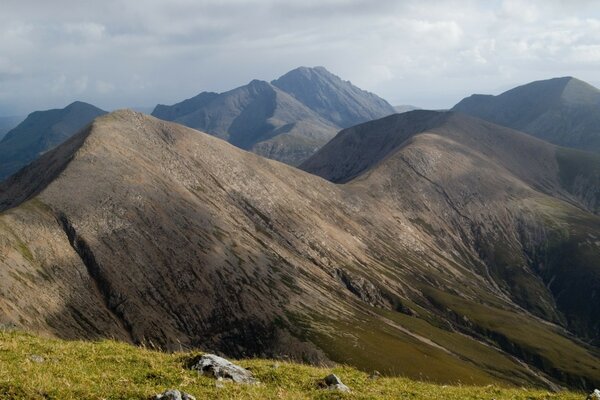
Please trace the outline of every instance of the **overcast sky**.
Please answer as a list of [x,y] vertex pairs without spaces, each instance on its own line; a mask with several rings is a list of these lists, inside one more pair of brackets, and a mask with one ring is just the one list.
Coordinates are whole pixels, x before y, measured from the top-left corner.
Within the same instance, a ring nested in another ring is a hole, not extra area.
[[34,110],[62,107],[75,100],[87,101],[107,110],[130,106],[153,106],[157,103],[174,103],[205,90],[223,91],[242,85],[255,78],[271,80],[298,66],[324,66],[335,74],[383,97],[393,104],[412,104],[428,108],[447,108],[471,93],[498,93],[516,85],[539,79],[571,75],[600,86],[600,6],[595,1],[521,0],[490,1],[314,0],[214,0],[104,0],[100,1],[34,0],[0,0],[0,115],[26,114]]

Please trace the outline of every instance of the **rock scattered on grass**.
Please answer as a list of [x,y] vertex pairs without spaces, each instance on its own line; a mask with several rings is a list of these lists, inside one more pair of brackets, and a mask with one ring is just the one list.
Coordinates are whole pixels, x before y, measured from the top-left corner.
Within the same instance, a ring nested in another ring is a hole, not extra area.
[[370,374],[369,379],[374,380],[379,379],[381,375],[379,371],[375,370]]
[[191,369],[196,370],[203,375],[212,377],[216,379],[229,380],[237,383],[250,384],[255,384],[257,381],[251,372],[221,357],[211,354],[207,354],[191,362]]
[[196,400],[195,397],[189,394],[181,392],[180,391],[175,389],[170,389],[172,390],[168,390],[161,394],[157,394],[154,398],[154,400]]
[[32,362],[37,363],[41,363],[45,362],[45,358],[39,355],[33,354],[32,356],[31,354],[29,358]]
[[326,377],[323,380],[327,389],[330,390],[335,390],[343,392],[350,392],[350,388],[344,384],[338,376],[334,374],[331,374]]
[[596,389],[594,391],[587,396],[587,400],[600,400],[600,390]]

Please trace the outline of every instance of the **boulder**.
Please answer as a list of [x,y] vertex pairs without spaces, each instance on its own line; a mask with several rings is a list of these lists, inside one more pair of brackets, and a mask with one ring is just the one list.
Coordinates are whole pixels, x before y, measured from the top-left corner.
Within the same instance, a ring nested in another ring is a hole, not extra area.
[[154,398],[154,400],[196,400],[195,397],[189,394],[180,392],[179,390],[171,389],[172,390],[168,390],[161,394],[157,394]]
[[380,372],[376,370],[370,374],[369,379],[374,380],[379,379],[381,376]]
[[587,400],[600,400],[600,390],[596,389],[594,391],[587,396]]
[[229,380],[238,383],[251,384],[258,383],[251,372],[221,357],[211,354],[206,354],[192,361],[191,366],[191,370],[196,370],[203,375],[209,376],[218,379]]
[[334,374],[331,374],[324,378],[324,379],[327,389],[331,390],[335,390],[343,392],[350,392],[350,388],[344,384],[343,383],[338,376]]
[[32,362],[37,363],[44,363],[45,361],[44,357],[40,356],[41,355],[32,354],[29,358]]

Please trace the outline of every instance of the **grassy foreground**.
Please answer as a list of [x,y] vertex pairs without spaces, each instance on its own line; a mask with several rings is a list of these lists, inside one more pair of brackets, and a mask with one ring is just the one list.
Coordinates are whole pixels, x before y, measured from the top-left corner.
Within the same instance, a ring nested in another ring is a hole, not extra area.
[[[254,386],[246,386],[227,383],[218,388],[213,379],[199,375],[195,372],[184,369],[185,361],[191,357],[190,353],[167,354],[107,340],[98,342],[65,341],[42,338],[23,333],[0,330],[0,400],[15,399],[149,399],[153,395],[172,388],[190,393],[198,399],[407,399],[516,399],[585,399],[585,394],[572,392],[552,393],[544,391],[519,388],[452,386],[443,386],[413,381],[402,378],[382,378],[372,381],[365,373],[349,367],[340,367],[328,369],[277,361],[256,359],[239,361],[240,365],[252,370],[262,384]],[[316,382],[331,372],[335,373],[352,389],[352,393],[329,392],[318,388]]]

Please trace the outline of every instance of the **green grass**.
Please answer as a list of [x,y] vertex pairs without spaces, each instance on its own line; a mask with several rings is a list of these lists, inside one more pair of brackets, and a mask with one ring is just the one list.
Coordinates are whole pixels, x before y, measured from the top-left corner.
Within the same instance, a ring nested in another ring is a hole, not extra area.
[[[225,383],[223,388],[217,388],[214,380],[184,368],[184,363],[193,355],[189,353],[167,354],[107,340],[96,342],[64,341],[38,337],[13,331],[0,331],[0,399],[19,399],[146,399],[167,389],[174,388],[190,393],[200,399],[401,399],[524,399],[581,399],[585,397],[582,393],[571,392],[551,393],[545,391],[522,388],[503,388],[495,385],[479,386],[443,386],[413,381],[403,378],[382,378],[370,381],[367,374],[349,367],[342,366],[331,369],[277,361],[255,359],[238,361],[241,365],[252,370],[262,384],[249,386]],[[348,394],[327,391],[318,388],[317,381],[333,371],[354,391]],[[44,357],[44,362],[39,363],[32,360],[33,355]]]

